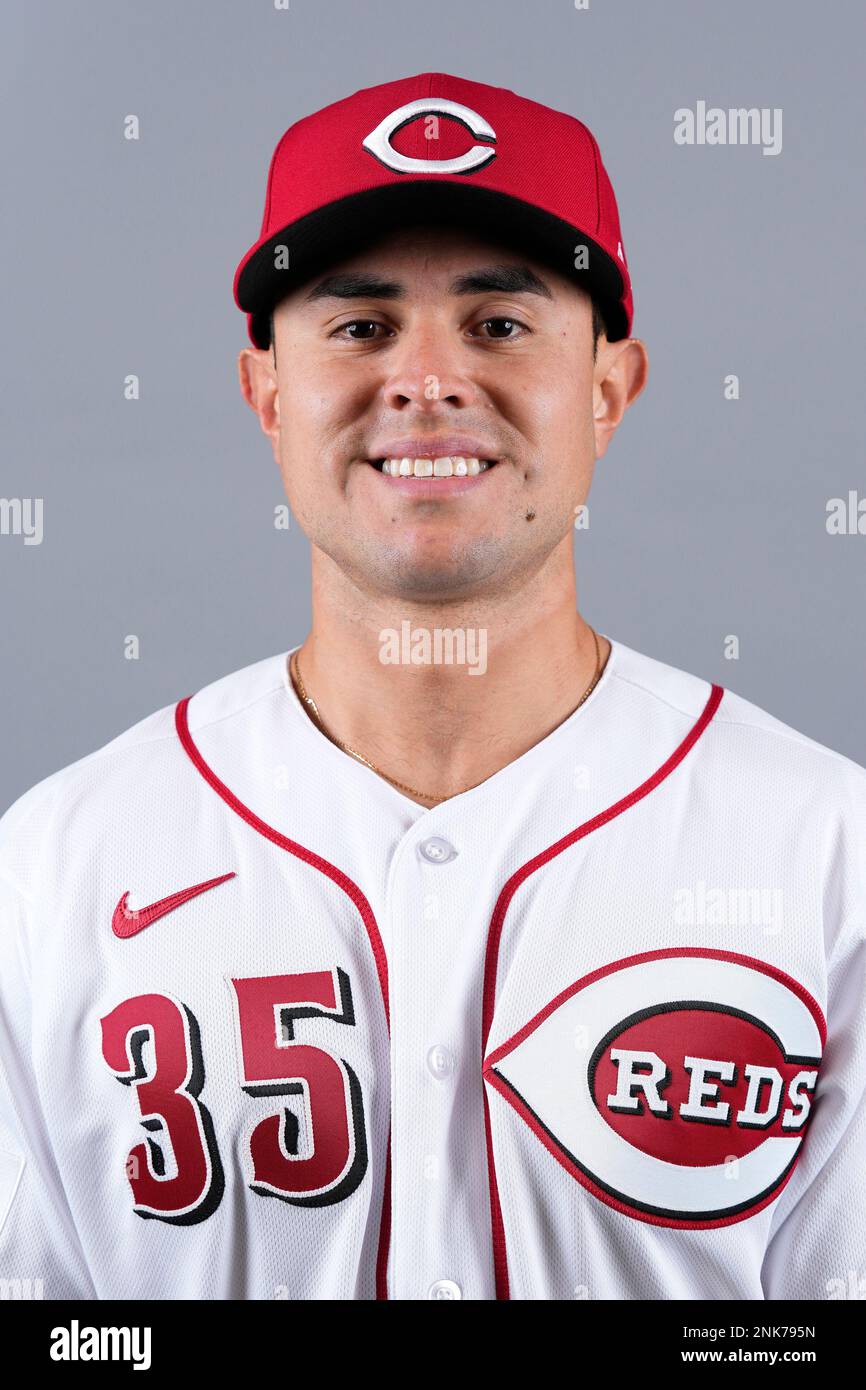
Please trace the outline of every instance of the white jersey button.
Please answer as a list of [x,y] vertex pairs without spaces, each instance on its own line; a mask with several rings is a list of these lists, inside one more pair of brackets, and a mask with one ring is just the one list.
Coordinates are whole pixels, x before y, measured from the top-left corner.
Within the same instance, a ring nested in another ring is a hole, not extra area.
[[429,1288],[427,1298],[433,1300],[462,1300],[462,1292],[460,1286],[452,1280],[443,1279],[435,1281]]
[[455,1060],[453,1055],[447,1047],[441,1044],[436,1044],[428,1050],[427,1061],[428,1068],[433,1076],[438,1079],[444,1079],[452,1075],[455,1068]]
[[456,857],[456,851],[448,841],[440,837],[431,837],[419,843],[418,850],[419,854],[427,861],[434,864],[442,864]]

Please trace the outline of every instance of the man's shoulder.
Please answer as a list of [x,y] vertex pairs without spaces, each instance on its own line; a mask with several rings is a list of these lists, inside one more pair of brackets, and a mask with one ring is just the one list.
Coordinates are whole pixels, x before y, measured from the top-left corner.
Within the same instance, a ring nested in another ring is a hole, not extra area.
[[[866,808],[866,769],[853,759],[810,737],[724,684],[722,696],[701,740],[704,750],[728,762],[732,773],[770,782],[784,774],[784,782],[797,781],[817,794],[824,790],[836,795],[849,793]],[[698,721],[711,697],[713,682],[648,656],[620,643],[614,647],[613,679],[635,692],[634,698],[651,706],[678,712],[684,721]]]
[[[13,883],[28,877],[27,866],[33,871],[34,861],[52,830],[60,834],[72,816],[90,818],[95,826],[100,818],[119,806],[134,807],[136,800],[152,795],[156,787],[168,795],[173,771],[189,762],[176,731],[177,699],[133,724],[100,747],[46,777],[24,792],[0,817],[0,873]],[[264,696],[280,688],[285,668],[285,652],[248,665],[202,686],[190,701],[190,727],[196,730],[243,713]]]

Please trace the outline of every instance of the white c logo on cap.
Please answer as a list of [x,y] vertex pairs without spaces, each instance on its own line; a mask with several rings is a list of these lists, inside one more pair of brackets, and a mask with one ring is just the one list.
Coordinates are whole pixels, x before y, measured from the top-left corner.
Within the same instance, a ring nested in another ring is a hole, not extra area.
[[450,100],[430,97],[419,99],[399,107],[382,120],[362,142],[363,147],[382,163],[398,173],[461,173],[481,168],[495,158],[497,152],[489,145],[476,144],[464,154],[453,159],[427,160],[401,155],[391,144],[391,138],[399,129],[421,115],[443,115],[451,117],[463,124],[474,137],[494,141],[496,136],[489,123],[471,108]]

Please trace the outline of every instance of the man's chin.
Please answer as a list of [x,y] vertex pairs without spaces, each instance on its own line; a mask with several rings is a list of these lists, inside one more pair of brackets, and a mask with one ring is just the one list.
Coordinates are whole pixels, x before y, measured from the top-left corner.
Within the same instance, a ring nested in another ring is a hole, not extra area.
[[449,546],[446,552],[438,554],[396,553],[392,549],[385,568],[379,567],[379,581],[394,597],[408,601],[447,602],[477,596],[490,587],[495,588],[500,577],[504,559],[500,545],[469,540],[457,547]]
[[450,604],[496,594],[513,569],[507,547],[494,537],[450,539],[448,544],[434,548],[415,537],[402,537],[399,544],[393,535],[368,535],[360,545],[350,551],[344,546],[313,542],[326,553],[330,562],[357,588],[377,603],[412,604]]

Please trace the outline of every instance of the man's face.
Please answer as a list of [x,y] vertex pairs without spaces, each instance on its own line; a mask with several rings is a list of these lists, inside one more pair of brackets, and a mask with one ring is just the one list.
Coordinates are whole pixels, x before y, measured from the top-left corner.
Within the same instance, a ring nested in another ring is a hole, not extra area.
[[[599,362],[593,360],[591,300],[574,284],[518,253],[455,230],[406,228],[330,269],[283,299],[275,314],[276,378],[270,353],[241,353],[256,360],[257,385],[245,391],[270,436],[292,510],[311,542],[364,592],[413,600],[470,598],[522,583],[570,538],[576,508],[588,495],[595,458],[604,452],[608,436],[593,416],[605,400],[601,380],[607,357],[622,346],[600,343]],[[418,477],[414,460],[447,458],[488,462],[476,475],[473,463],[451,465],[459,475]],[[412,460],[398,477],[385,471],[382,460]]]

